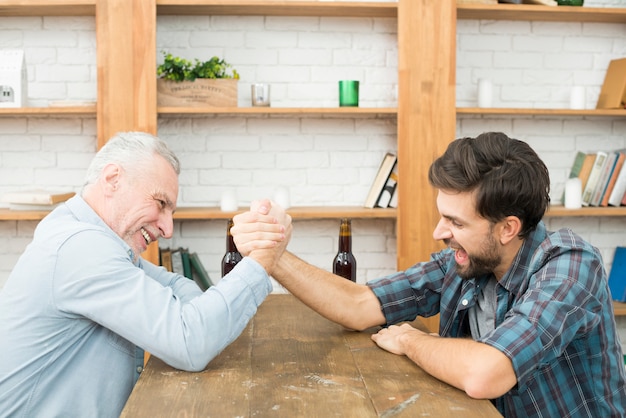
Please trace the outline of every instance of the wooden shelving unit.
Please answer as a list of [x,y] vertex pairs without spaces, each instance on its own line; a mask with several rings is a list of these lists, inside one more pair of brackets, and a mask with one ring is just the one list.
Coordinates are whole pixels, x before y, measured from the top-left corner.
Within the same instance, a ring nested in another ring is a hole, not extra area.
[[[456,108],[455,101],[455,56],[457,19],[476,19],[532,21],[626,23],[626,8],[555,7],[523,4],[471,5],[455,5],[454,1],[400,0],[396,2],[268,0],[0,0],[0,16],[95,16],[98,45],[98,107],[0,109],[0,117],[29,116],[96,116],[99,146],[113,133],[122,130],[138,129],[156,133],[158,116],[227,114],[269,116],[373,117],[398,118],[398,153],[403,181],[399,183],[401,199],[399,209],[374,210],[354,207],[323,207],[293,208],[289,211],[295,219],[356,218],[397,218],[397,235],[398,268],[406,268],[417,259],[427,259],[430,253],[439,249],[432,239],[432,227],[438,220],[434,194],[428,185],[426,174],[433,157],[440,154],[448,146],[442,138],[454,138],[457,115],[516,115],[570,117],[626,117],[626,110],[510,109]],[[396,18],[398,22],[398,108],[222,108],[198,109],[157,107],[155,86],[156,38],[156,15],[232,15]],[[546,216],[626,216],[626,208],[584,208],[576,211],[552,206]],[[175,219],[212,219],[229,217],[235,214],[207,208],[178,208]],[[0,220],[40,220],[47,212],[16,212],[0,208]],[[616,311],[626,315],[626,304],[616,304]],[[128,71],[128,63],[132,63],[132,71]]]

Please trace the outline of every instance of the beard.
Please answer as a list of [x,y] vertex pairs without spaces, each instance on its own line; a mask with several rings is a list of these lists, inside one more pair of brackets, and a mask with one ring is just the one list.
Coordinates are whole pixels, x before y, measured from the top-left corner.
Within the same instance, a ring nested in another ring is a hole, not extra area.
[[[498,250],[498,244],[491,234],[482,242],[480,253],[478,254],[468,254],[468,265],[461,265],[456,263],[457,274],[464,279],[469,279],[493,273],[494,269],[501,264],[502,258]],[[454,248],[462,248],[455,243]]]

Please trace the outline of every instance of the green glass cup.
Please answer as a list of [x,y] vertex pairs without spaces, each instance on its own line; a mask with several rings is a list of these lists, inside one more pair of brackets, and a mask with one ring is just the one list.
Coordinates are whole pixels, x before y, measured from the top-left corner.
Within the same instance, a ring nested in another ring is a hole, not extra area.
[[557,0],[557,4],[560,6],[583,6],[584,0]]
[[358,107],[359,103],[359,81],[353,80],[340,80],[339,83],[339,107]]

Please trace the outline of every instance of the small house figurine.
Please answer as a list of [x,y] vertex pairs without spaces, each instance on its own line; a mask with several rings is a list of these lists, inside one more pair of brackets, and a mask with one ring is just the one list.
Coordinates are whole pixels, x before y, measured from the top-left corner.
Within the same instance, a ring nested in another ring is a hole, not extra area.
[[12,108],[25,107],[27,98],[27,74],[25,62],[25,55],[23,50],[10,50],[0,50],[0,108]]

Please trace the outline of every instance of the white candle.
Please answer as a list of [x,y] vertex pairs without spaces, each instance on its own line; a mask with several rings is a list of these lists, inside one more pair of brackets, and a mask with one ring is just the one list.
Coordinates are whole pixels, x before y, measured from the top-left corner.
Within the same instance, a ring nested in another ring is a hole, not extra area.
[[571,91],[570,102],[570,109],[585,109],[585,86],[573,86]]
[[227,190],[222,193],[220,204],[220,210],[227,212],[236,211],[238,208],[238,204],[236,192],[233,190]]
[[487,108],[492,107],[493,97],[493,87],[491,81],[486,79],[478,79],[478,107]]
[[288,189],[284,187],[280,187],[275,191],[274,198],[274,202],[276,203],[284,209],[288,209],[290,206],[290,200],[289,191]]
[[565,188],[565,200],[564,204],[565,208],[570,209],[576,209],[581,208],[582,204],[582,184],[580,178],[571,178],[566,181]]

